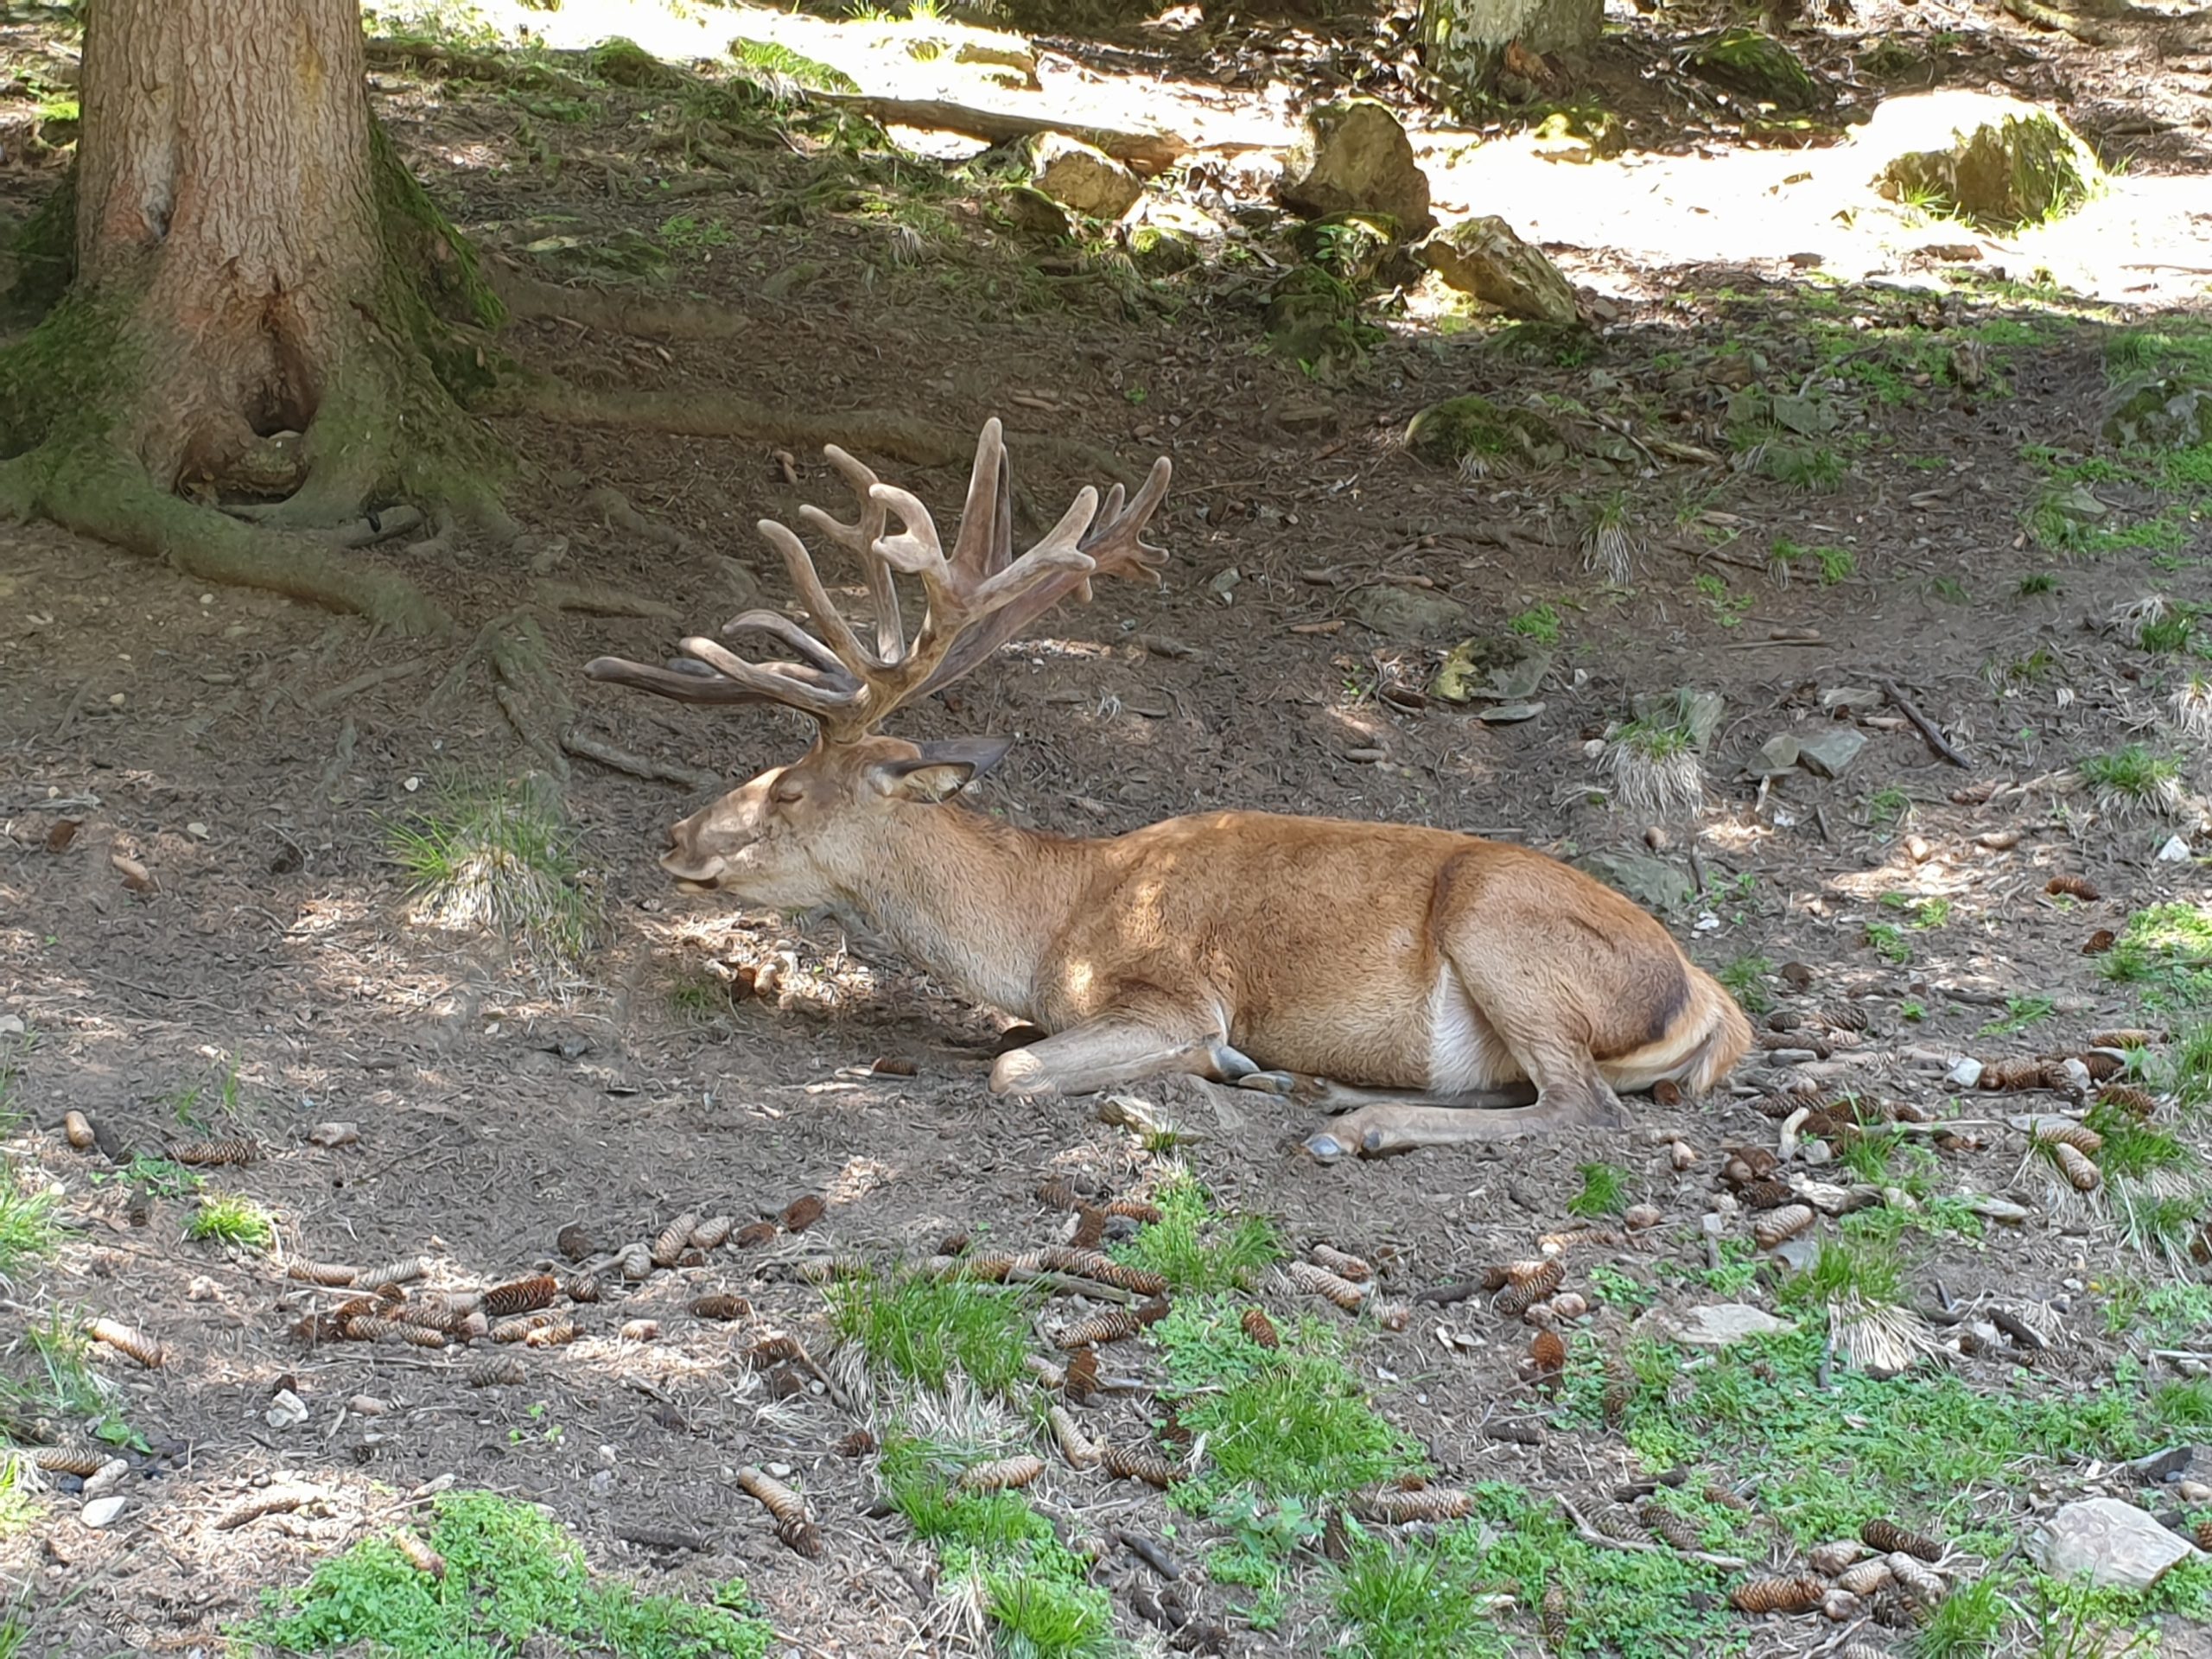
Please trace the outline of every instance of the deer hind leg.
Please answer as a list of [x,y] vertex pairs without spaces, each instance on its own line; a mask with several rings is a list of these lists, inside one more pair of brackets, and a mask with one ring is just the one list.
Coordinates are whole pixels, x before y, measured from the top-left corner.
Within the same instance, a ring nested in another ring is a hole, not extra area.
[[[1471,1003],[1535,1091],[1534,1104],[1502,1105],[1502,1089],[1481,1089],[1446,1096],[1404,1095],[1368,1101],[1307,1138],[1306,1150],[1324,1162],[1351,1155],[1378,1157],[1425,1147],[1489,1142],[1578,1126],[1616,1127],[1623,1121],[1619,1100],[1599,1071],[1586,1039],[1572,1029],[1573,1011],[1543,993],[1547,988],[1496,970],[1454,966]],[[1524,1084],[1516,1098],[1529,1098]]]
[[1112,1085],[1166,1074],[1191,1074],[1215,1082],[1234,1082],[1257,1071],[1257,1067],[1216,1032],[1204,1032],[1202,1019],[1148,1020],[1122,1014],[1086,1021],[999,1057],[988,1083],[993,1094],[1029,1097],[1090,1093]]

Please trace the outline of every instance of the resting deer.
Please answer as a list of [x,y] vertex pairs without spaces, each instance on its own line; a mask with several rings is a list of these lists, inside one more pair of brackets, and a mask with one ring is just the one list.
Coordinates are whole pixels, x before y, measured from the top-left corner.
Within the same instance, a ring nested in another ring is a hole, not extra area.
[[[1701,1092],[1729,1071],[1751,1041],[1737,1004],[1650,916],[1592,878],[1539,853],[1441,830],[1232,811],[1181,817],[1110,838],[1077,839],[1027,831],[947,803],[1003,757],[1008,744],[988,738],[918,744],[880,734],[887,717],[964,675],[1095,575],[1141,575],[1164,556],[1140,538],[1166,491],[1171,463],[1162,457],[1133,500],[1084,488],[1058,525],[1014,557],[1009,470],[998,422],[982,430],[957,543],[948,557],[925,505],[833,446],[825,452],[860,499],[855,524],[804,507],[804,520],[861,560],[874,607],[872,647],[836,609],[800,538],[780,523],[760,522],[819,633],[769,610],[747,611],[723,630],[779,640],[795,659],[755,663],[696,636],[668,668],[601,657],[587,675],[697,704],[777,704],[811,717],[820,734],[802,760],[769,770],[672,827],[663,865],[686,888],[721,892],[747,906],[828,912],[979,1000],[1050,1033],[995,1062],[990,1090],[1018,1097],[1082,1094],[1163,1073],[1189,1073],[1347,1109],[1306,1142],[1323,1160],[1619,1121],[1618,1095],[1670,1081]],[[910,641],[893,577],[918,579],[927,611]]]

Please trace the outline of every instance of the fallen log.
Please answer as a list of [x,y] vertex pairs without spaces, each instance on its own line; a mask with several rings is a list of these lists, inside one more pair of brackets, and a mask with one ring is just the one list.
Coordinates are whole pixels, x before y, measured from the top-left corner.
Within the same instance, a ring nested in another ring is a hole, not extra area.
[[1193,149],[1190,142],[1173,133],[1098,128],[940,100],[912,99],[874,95],[809,92],[810,104],[852,111],[883,124],[958,133],[996,143],[1058,130],[1084,141],[1142,174],[1159,174],[1173,165]]

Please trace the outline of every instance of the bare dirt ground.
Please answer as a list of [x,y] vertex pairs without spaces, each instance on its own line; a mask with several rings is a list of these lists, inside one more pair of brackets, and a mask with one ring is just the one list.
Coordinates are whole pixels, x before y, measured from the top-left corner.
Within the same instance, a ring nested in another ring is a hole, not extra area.
[[[735,338],[642,339],[556,316],[516,324],[505,343],[594,391],[732,396],[811,417],[889,408],[967,430],[1006,417],[1019,476],[1046,517],[1090,480],[1043,437],[1077,438],[1132,469],[1171,454],[1159,589],[1104,585],[904,728],[1020,740],[979,804],[1015,823],[1109,834],[1177,812],[1227,805],[1440,823],[1561,854],[1648,856],[1693,894],[1667,917],[1697,959],[1783,1011],[1858,1010],[1865,1032],[1775,1036],[1732,1091],[1673,1107],[1638,1102],[1629,1136],[1318,1167],[1294,1109],[1196,1088],[1148,1091],[1197,1136],[1174,1157],[1222,1209],[1274,1217],[1294,1251],[1320,1241],[1380,1262],[1394,1302],[1539,1252],[1593,1160],[1619,1165],[1664,1219],[1569,1248],[1570,1281],[1594,1304],[1578,1355],[1618,1347],[1638,1307],[1592,1289],[1588,1267],[1626,1276],[1663,1311],[1737,1298],[1699,1277],[1751,1228],[1719,1180],[1723,1147],[1775,1145],[1770,1103],[1795,1078],[1967,1121],[1938,1140],[1934,1193],[2006,1200],[2025,1218],[1909,1236],[1910,1301],[1975,1389],[2139,1391],[2176,1378],[2122,1317],[2123,1288],[2194,1269],[2126,1248],[2109,1209],[2069,1189],[2004,1122],[2067,1103],[1966,1093],[1945,1079],[1953,1058],[2077,1053],[2098,1028],[2186,1023],[2185,996],[2146,1011],[2084,944],[2148,906],[2204,902],[2212,750],[2170,722],[2186,657],[2140,648],[2131,605],[2212,606],[2202,492],[2085,467],[2103,445],[2108,340],[2201,330],[2202,273],[2162,271],[2149,295],[2037,281],[2032,258],[1810,280],[1791,251],[1623,264],[1613,230],[1542,232],[1611,321],[1565,349],[1449,313],[1434,294],[1389,311],[1365,357],[1318,378],[1264,351],[1262,265],[1224,264],[1159,283],[1038,254],[938,166],[795,134],[728,171],[687,162],[664,102],[623,88],[588,109],[516,90],[380,73],[376,97],[437,200],[495,259],[557,282],[576,245],[652,249],[650,270],[617,290],[688,297],[748,320]],[[995,1103],[982,1080],[1001,1022],[810,930],[671,892],[652,861],[665,825],[703,794],[575,762],[565,790],[583,881],[605,918],[571,978],[550,986],[485,940],[420,925],[389,831],[454,779],[518,764],[514,733],[464,652],[479,627],[529,606],[585,731],[733,780],[791,756],[796,725],[587,687],[577,671],[601,653],[650,658],[744,606],[747,585],[785,595],[749,526],[804,502],[843,509],[820,457],[772,442],[502,416],[496,428],[531,468],[512,502],[543,569],[466,543],[399,560],[459,620],[453,639],[379,637],[250,591],[203,590],[111,550],[37,528],[0,538],[0,1014],[12,1043],[10,1148],[58,1192],[67,1241],[7,1315],[25,1375],[38,1319],[120,1319],[162,1344],[144,1370],[102,1344],[91,1351],[133,1437],[123,1518],[82,1525],[71,1477],[1,1544],[32,1654],[215,1651],[264,1588],[410,1513],[438,1482],[549,1504],[596,1565],[681,1594],[741,1576],[779,1633],[779,1649],[833,1655],[962,1650],[929,1599],[932,1558],[836,1452],[853,1418],[786,1369],[748,1361],[772,1326],[830,1346],[804,1259],[925,1255],[948,1233],[1039,1245],[1065,1235],[1036,1190],[1055,1174],[1097,1195],[1148,1190],[1168,1157],[1096,1118],[1092,1103]],[[826,1215],[749,1250],[725,1247],[577,1311],[573,1344],[528,1351],[519,1386],[470,1389],[475,1354],[302,1345],[290,1327],[333,1295],[286,1281],[292,1261],[425,1257],[434,1284],[489,1284],[560,1263],[571,1224],[611,1246],[722,1212],[741,1224],[817,1194]],[[1640,1472],[1604,1422],[1555,1425],[1539,1445],[1497,1438],[1498,1421],[1543,1416],[1522,1363],[1530,1334],[1483,1297],[1359,1320],[1356,1369],[1453,1485],[1504,1482],[1589,1503]],[[1895,25],[1946,80],[2013,79],[2082,118],[2133,180],[2202,186],[2207,60],[2158,73],[1977,12]],[[1718,462],[1590,454],[1472,480],[1410,454],[1399,435],[1416,410],[1467,391],[1580,403]],[[1641,696],[1694,685],[1725,698],[1702,806],[1657,822],[1621,810],[1588,752]],[[276,1218],[270,1251],[186,1241],[198,1199],[123,1179],[117,1157],[210,1136],[250,1137],[257,1161],[201,1173]],[[1844,471],[1820,493],[1729,463],[1729,397],[1819,388]],[[1533,718],[1500,724],[1427,695],[1446,650],[1469,634],[1556,640]],[[1088,1532],[1171,1535],[1177,1518],[1135,1484],[1058,1472],[1040,1501]],[[2014,1531],[2058,1501],[2135,1493],[2108,1461],[2045,1459],[1975,1501]],[[1248,1630],[1240,1592],[1193,1588],[1232,1651],[1319,1651],[1344,1627],[1324,1597]],[[2180,800],[2164,813],[2100,798],[2079,764],[2138,741],[2171,756]],[[741,1464],[790,1465],[828,1547],[802,1560],[730,1484]],[[1791,770],[1761,785],[1759,754],[1840,722],[1867,740],[1842,777]],[[1625,583],[1585,568],[1582,534],[1618,492],[1639,551]],[[1465,608],[1421,632],[1357,620],[1363,585]],[[304,1483],[320,1504],[231,1530],[213,1523],[257,1482]],[[1100,1567],[1124,1637],[1158,1642],[1128,1593],[1152,1570],[1116,1549]],[[0,198],[20,218],[60,164],[11,143]],[[1738,1623],[1758,1651],[1802,1652],[1837,1633],[1820,1621]],[[608,616],[549,599],[548,581],[641,597],[667,613]],[[2073,551],[2038,540],[2039,503],[2094,492]],[[1892,682],[1972,763],[1948,765],[1880,695]],[[959,470],[883,464],[949,516]],[[2040,1345],[1972,1338],[1990,1305],[2021,1311]],[[754,1318],[694,1319],[711,1291],[748,1298]],[[609,524],[610,487],[669,535]],[[1607,48],[1624,100],[1646,84],[1627,47]],[[1812,35],[1809,56],[1847,61],[1856,31]],[[66,1110],[86,1114],[101,1145],[73,1150]],[[1208,1523],[1181,1516],[1176,1548],[1203,1552]],[[268,1411],[289,1388],[308,1411],[273,1427]],[[772,960],[782,989],[731,994]],[[2184,1618],[2164,1651],[2208,1651]],[[358,1140],[317,1145],[318,1124],[358,1126]],[[1277,75],[1274,95],[1303,98],[1304,71]]]

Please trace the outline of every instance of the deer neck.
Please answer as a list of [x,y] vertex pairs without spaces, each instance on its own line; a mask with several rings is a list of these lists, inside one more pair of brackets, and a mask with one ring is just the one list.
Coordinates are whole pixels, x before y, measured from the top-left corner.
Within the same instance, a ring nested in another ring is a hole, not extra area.
[[862,869],[842,883],[841,915],[861,931],[976,1000],[1023,1019],[1033,1018],[1037,976],[1042,958],[1072,911],[1093,843],[1028,831],[951,805],[930,805],[893,811]]

